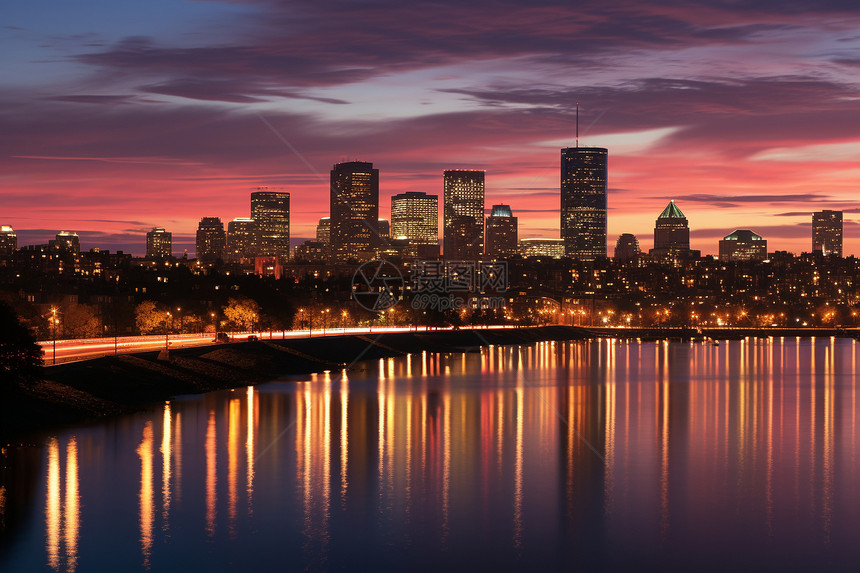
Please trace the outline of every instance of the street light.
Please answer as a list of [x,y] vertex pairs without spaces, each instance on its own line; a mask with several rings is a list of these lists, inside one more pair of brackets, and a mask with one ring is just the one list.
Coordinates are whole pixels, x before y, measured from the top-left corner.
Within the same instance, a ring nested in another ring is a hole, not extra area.
[[170,312],[166,312],[165,327],[165,337],[166,335],[165,344],[165,350],[168,351],[169,349],[169,329],[168,320],[172,320],[172,316]]
[[56,332],[58,320],[56,317],[57,311],[57,307],[52,307],[51,310],[52,315],[51,319],[53,336],[53,351],[52,362],[55,366],[56,362]]

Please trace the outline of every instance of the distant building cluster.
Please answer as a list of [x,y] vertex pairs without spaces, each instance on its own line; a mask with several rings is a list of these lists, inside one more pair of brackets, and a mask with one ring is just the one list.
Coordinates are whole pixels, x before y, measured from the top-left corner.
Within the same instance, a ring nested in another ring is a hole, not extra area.
[[[207,268],[219,264],[237,265],[248,271],[281,275],[288,262],[347,264],[382,257],[461,260],[506,259],[517,257],[568,258],[592,262],[607,257],[607,211],[608,149],[596,147],[582,147],[578,146],[560,149],[559,238],[520,237],[516,213],[509,204],[495,204],[485,211],[486,177],[484,170],[452,169],[442,171],[442,237],[440,250],[439,195],[410,191],[391,196],[390,219],[380,218],[379,171],[371,162],[352,161],[335,164],[330,171],[329,215],[319,219],[314,237],[290,250],[290,193],[262,188],[250,193],[250,216],[234,218],[225,225],[220,217],[201,217],[195,236],[196,264]],[[625,232],[617,238],[613,258],[640,264],[648,262],[681,266],[701,257],[701,251],[691,249],[689,221],[679,207],[671,200],[655,221],[652,248],[644,253],[636,236]],[[718,242],[720,261],[758,261],[768,259],[767,240],[750,229],[736,229]],[[842,257],[843,212],[826,210],[812,214],[812,251],[827,256]],[[155,262],[174,259],[172,233],[163,227],[155,227],[146,234],[146,259]],[[80,253],[80,240],[74,232],[61,231],[47,246],[24,247],[29,251]],[[13,228],[0,226],[0,261],[7,260],[19,249]]]

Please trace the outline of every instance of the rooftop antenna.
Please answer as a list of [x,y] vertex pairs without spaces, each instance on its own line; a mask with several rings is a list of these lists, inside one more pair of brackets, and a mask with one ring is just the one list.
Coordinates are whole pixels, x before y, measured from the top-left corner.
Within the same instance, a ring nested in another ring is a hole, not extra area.
[[578,149],[579,131],[579,102],[577,102],[576,105],[576,146]]

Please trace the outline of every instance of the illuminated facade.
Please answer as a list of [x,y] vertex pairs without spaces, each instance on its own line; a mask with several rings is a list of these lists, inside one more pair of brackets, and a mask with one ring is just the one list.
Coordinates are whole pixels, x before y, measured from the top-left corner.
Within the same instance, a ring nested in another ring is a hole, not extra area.
[[210,262],[223,258],[226,240],[226,235],[223,224],[220,218],[216,217],[203,217],[199,222],[196,234],[196,255],[198,260]]
[[735,261],[759,261],[767,259],[767,241],[757,234],[749,230],[737,230],[727,236],[719,242],[719,260],[724,262]]
[[834,255],[841,258],[842,254],[843,232],[843,211],[824,210],[819,212],[814,212],[812,216],[812,250],[820,252],[825,256]]
[[405,238],[410,244],[414,245],[418,257],[427,258],[439,257],[438,224],[438,196],[419,192],[407,192],[392,196],[391,201],[391,236],[395,239]]
[[444,221],[443,254],[446,259],[478,260],[482,257],[484,246],[484,212],[485,172],[481,170],[445,170],[443,176],[444,200]]
[[255,220],[251,218],[236,218],[228,223],[226,238],[226,253],[225,257],[228,261],[241,264],[248,264],[252,262],[258,251],[257,242],[259,237]]
[[485,253],[488,258],[495,259],[507,258],[517,253],[518,245],[518,218],[513,216],[510,205],[499,204],[492,206],[491,214],[486,220],[486,242]]
[[146,234],[146,257],[152,259],[164,259],[172,256],[172,233],[168,232],[162,227],[154,227],[151,231]]
[[561,234],[565,247],[565,255],[583,260],[593,260],[607,255],[607,166],[608,152],[606,148],[586,147],[575,147],[561,149],[561,174],[560,189],[561,203],[560,224]]
[[373,164],[368,162],[347,162],[334,165],[331,171],[330,198],[330,233],[331,257],[336,262],[343,262],[350,259],[369,260],[375,256],[375,249],[379,242],[378,228],[379,200],[379,170],[373,168]]
[[326,244],[326,245],[330,244],[331,226],[331,220],[329,216],[320,218],[316,228],[316,241]]
[[618,237],[614,252],[614,260],[627,261],[634,260],[640,257],[641,251],[638,240],[633,234],[625,233]]
[[60,231],[56,236],[54,240],[50,242],[52,248],[61,252],[76,254],[80,254],[80,241],[77,233],[68,231]]
[[4,225],[0,227],[0,257],[9,257],[13,255],[17,249],[17,236],[11,226]]
[[256,255],[261,256],[274,256],[284,259],[288,259],[290,250],[290,194],[285,192],[273,192],[263,188],[251,194],[251,218],[255,221],[257,234],[256,243]]
[[565,244],[563,239],[545,238],[528,238],[519,240],[519,252],[522,257],[542,257],[559,259],[565,256]]

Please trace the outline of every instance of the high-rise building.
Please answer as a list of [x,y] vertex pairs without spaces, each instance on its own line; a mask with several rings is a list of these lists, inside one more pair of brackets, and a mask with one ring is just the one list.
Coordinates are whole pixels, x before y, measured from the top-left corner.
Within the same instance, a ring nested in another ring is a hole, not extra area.
[[641,253],[639,242],[635,235],[628,233],[624,233],[618,237],[614,252],[614,259],[620,261],[629,261],[634,260],[640,257]]
[[491,215],[486,219],[486,240],[485,253],[488,258],[495,259],[507,258],[516,254],[518,249],[518,218],[514,217],[510,206],[504,204],[492,205]]
[[323,217],[319,219],[318,224],[316,228],[316,242],[323,243],[327,245],[330,244],[331,228],[331,221],[330,217]]
[[0,258],[7,258],[12,256],[17,250],[17,236],[10,225],[2,225],[0,228]]
[[284,259],[288,259],[290,250],[290,193],[270,191],[264,187],[259,190],[251,193],[251,217],[255,222],[257,235],[256,242],[256,256],[275,256]]
[[656,261],[676,264],[689,258],[698,256],[699,252],[690,250],[690,232],[687,219],[675,203],[671,201],[656,219],[654,231],[654,248],[649,251],[649,255]]
[[407,192],[391,196],[391,237],[397,239],[406,238],[410,244],[415,246],[417,256],[423,258],[433,258],[439,256],[438,222],[438,196],[419,192]]
[[843,211],[824,210],[819,212],[814,212],[812,216],[812,248],[814,252],[819,250],[824,256],[835,255],[841,258],[842,254],[843,232]]
[[565,255],[583,260],[593,260],[607,255],[607,168],[608,150],[604,148],[588,147],[561,148],[561,177],[560,186],[561,206],[560,221],[561,237],[565,243]]
[[206,262],[211,262],[223,258],[226,240],[226,236],[223,224],[220,218],[216,217],[203,217],[199,222],[196,234],[196,253],[197,259]]
[[549,238],[526,238],[519,240],[519,253],[524,257],[542,257],[559,259],[565,256],[565,245],[563,239]]
[[168,232],[162,227],[154,227],[151,231],[146,234],[146,257],[152,259],[164,259],[172,256],[172,233]]
[[444,255],[446,259],[478,260],[482,257],[484,246],[484,212],[485,172],[481,170],[445,170],[443,176],[444,198]]
[[226,251],[225,259],[231,262],[242,264],[251,264],[258,251],[257,242],[259,238],[256,221],[252,218],[236,218],[228,223],[225,251]]
[[389,220],[383,218],[379,218],[377,227],[380,239],[385,239],[390,237],[390,232],[391,226]]
[[767,241],[757,234],[749,230],[736,230],[719,241],[719,260],[724,261],[758,261],[767,259]]
[[80,254],[80,242],[79,237],[76,232],[65,231],[61,231],[56,235],[55,240],[49,242],[52,248],[61,252],[76,254]]
[[374,252],[379,240],[378,228],[379,200],[379,170],[373,168],[373,163],[356,161],[336,164],[331,171],[330,200],[330,234],[331,256],[335,262],[346,261],[350,259],[369,260],[375,256]]

